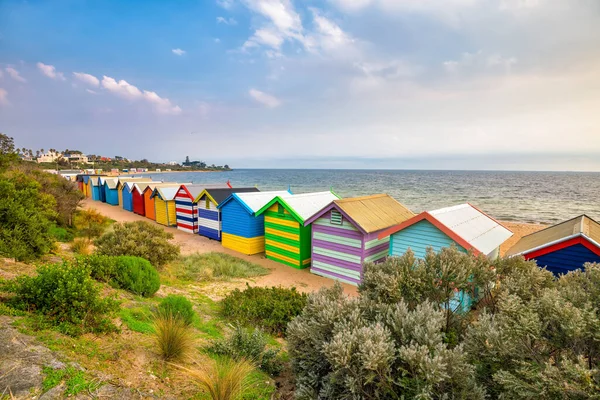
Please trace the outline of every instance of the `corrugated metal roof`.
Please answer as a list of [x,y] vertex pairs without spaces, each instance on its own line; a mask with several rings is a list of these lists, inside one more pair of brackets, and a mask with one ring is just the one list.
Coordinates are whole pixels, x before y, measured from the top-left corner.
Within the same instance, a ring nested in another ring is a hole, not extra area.
[[325,192],[318,192],[293,195],[289,197],[282,199],[302,220],[304,222],[333,201],[339,199],[335,194],[330,191]]
[[185,187],[191,195],[196,202],[198,200],[198,196],[206,189],[213,188],[229,188],[230,186],[226,183],[222,184],[220,183],[204,184],[200,183],[201,184],[191,184],[185,185]]
[[153,190],[158,187],[175,187],[179,188],[181,184],[182,183],[168,182],[153,182],[151,183],[145,183],[140,186],[143,192],[150,188],[150,190]]
[[147,180],[149,181],[131,181],[125,182],[124,186],[128,191],[132,191],[134,186],[139,184],[140,185],[149,184],[153,182],[152,180]]
[[439,209],[428,213],[467,242],[480,252],[487,255],[493,251],[514,234],[498,222],[481,211],[469,204],[462,204],[460,205]]
[[527,253],[534,249],[542,248],[554,243],[569,239],[574,236],[583,235],[600,244],[600,224],[586,215],[582,215],[577,217],[552,226],[526,236],[522,237],[514,246],[510,248],[506,255],[511,256]]
[[252,211],[252,213],[256,213],[258,211],[276,197],[278,196],[285,199],[293,195],[287,191],[270,191],[268,192],[246,193],[235,193],[235,197],[244,203],[246,207]]
[[[207,193],[217,204],[217,205],[224,201],[231,195],[234,193],[254,193],[259,192],[259,189],[255,187],[250,187],[246,188],[208,188],[203,191],[203,193]],[[202,198],[204,196],[201,194]]]
[[375,232],[395,225],[403,222],[413,217],[415,214],[403,205],[387,194],[377,194],[377,195],[335,200],[334,203],[367,233]]

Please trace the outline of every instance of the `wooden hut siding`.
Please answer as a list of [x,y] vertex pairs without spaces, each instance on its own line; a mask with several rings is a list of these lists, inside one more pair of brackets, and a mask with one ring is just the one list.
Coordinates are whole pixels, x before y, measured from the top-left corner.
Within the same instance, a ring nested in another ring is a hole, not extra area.
[[92,177],[94,178],[90,178],[91,186],[92,187],[91,196],[92,200],[97,201],[101,201],[101,197],[100,192],[101,192],[101,188],[98,177]]
[[156,220],[155,211],[155,200],[153,196],[152,198],[152,190],[148,189],[146,190],[145,190],[143,194],[144,200],[144,209],[146,218],[148,218],[152,220]]
[[221,214],[217,207],[212,201],[208,200],[206,204],[198,205],[198,233],[203,236],[217,240],[221,240]]
[[222,246],[246,255],[258,254],[265,251],[264,236],[265,228],[263,215],[256,217],[251,214],[246,210],[242,206],[237,200],[232,200],[225,205],[221,210],[222,222]]
[[311,248],[310,244],[311,226],[304,227],[295,219],[289,211],[282,207],[279,203],[275,203],[264,213],[265,217],[265,251],[267,258],[277,261],[296,268],[305,268],[311,263]]
[[117,190],[118,192],[118,205],[121,207],[123,207],[123,194],[122,190]]
[[466,250],[445,234],[425,219],[398,232],[392,236],[389,254],[393,256],[401,256],[410,248],[417,258],[424,258],[428,247],[432,247],[435,252],[439,252],[443,248],[447,248],[454,245],[461,251],[466,252]]
[[180,187],[175,198],[176,212],[177,228],[183,231],[194,234],[198,233],[197,218],[197,209],[196,204],[190,196],[184,187]]
[[581,269],[585,263],[600,263],[600,255],[598,255],[582,244],[578,243],[534,258],[538,266],[544,269],[544,267],[556,275],[565,274],[572,270]]
[[133,212],[138,215],[145,216],[145,201],[144,196],[142,192],[140,192],[140,188],[136,185],[133,190],[132,193],[132,204]]
[[166,201],[162,199],[158,196],[155,196],[154,200],[155,206],[155,212],[156,222],[163,225],[168,226],[176,226],[177,222],[176,215],[176,207],[174,201]]
[[116,183],[115,182],[105,181],[104,185],[105,193],[106,203],[111,205],[115,205],[115,206],[119,204],[118,195],[118,191],[116,187]]
[[124,210],[132,212],[133,210],[133,205],[132,192],[129,188],[131,187],[127,185],[126,184],[122,190],[121,189],[122,195],[122,206]]

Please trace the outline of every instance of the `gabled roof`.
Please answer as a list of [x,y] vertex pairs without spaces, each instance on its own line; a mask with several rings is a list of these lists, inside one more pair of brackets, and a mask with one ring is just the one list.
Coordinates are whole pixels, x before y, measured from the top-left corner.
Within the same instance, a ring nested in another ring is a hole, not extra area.
[[476,254],[481,253],[485,255],[489,254],[507,240],[513,233],[497,221],[470,204],[463,204],[455,206],[448,207],[428,212],[424,212],[400,224],[390,228],[381,233],[378,237],[382,238],[400,231],[421,221],[426,220],[439,229],[458,244],[467,250],[471,250]]
[[585,215],[581,215],[574,218],[522,237],[515,245],[508,250],[506,256],[512,256],[531,253],[575,238],[582,237],[586,239],[594,245],[597,249],[598,254],[600,254],[600,223]]
[[184,189],[188,196],[193,202],[198,202],[200,195],[205,189],[210,188],[231,188],[229,181],[225,183],[189,184],[185,184],[181,185],[180,189]]
[[157,186],[154,190],[151,196],[151,198],[157,196],[157,195],[164,201],[169,201],[174,200],[176,195],[179,190],[179,186],[171,186],[165,187]]
[[277,202],[281,204],[301,223],[303,223],[324,207],[333,201],[339,199],[337,195],[330,191],[318,192],[293,195],[284,198],[280,196],[277,196],[259,210],[255,215],[260,215],[270,207]]
[[141,192],[144,193],[148,190],[154,191],[155,188],[160,187],[176,187],[178,188],[181,184],[182,183],[166,182],[154,182],[150,183],[144,183],[140,184]]
[[232,193],[229,197],[219,204],[217,208],[221,209],[224,205],[233,200],[237,201],[247,210],[249,214],[253,214],[260,210],[265,205],[278,196],[285,198],[293,195],[288,191],[268,191],[266,192],[244,193]]
[[126,177],[125,178],[119,177],[118,180],[118,186],[119,190],[126,182],[143,182],[152,181],[151,179],[140,177],[136,178]]
[[230,196],[234,193],[253,193],[260,192],[258,188],[254,187],[250,187],[246,188],[208,188],[204,190],[198,195],[197,199],[199,200],[206,196],[213,202],[218,205],[224,201]]
[[412,218],[415,214],[392,197],[386,194],[377,194],[375,195],[335,200],[306,221],[305,225],[309,224],[313,222],[324,214],[335,208],[343,214],[346,218],[350,220],[365,234],[379,231],[388,228]]
[[132,191],[135,185],[140,185],[149,184],[153,182],[154,181],[148,180],[150,181],[127,181],[121,186],[121,190],[123,190]]

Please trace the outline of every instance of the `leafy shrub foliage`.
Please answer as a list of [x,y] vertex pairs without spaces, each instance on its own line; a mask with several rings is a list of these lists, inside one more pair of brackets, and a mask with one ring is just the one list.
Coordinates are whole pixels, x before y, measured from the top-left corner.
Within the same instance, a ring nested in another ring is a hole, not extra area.
[[254,287],[248,286],[243,292],[237,289],[232,292],[222,300],[222,314],[226,317],[235,322],[259,327],[268,332],[278,335],[284,335],[288,323],[301,312],[306,303],[307,296],[296,291],[296,288],[289,289],[274,287],[270,288]]
[[117,258],[116,272],[112,282],[118,287],[144,297],[151,297],[160,287],[160,277],[155,268],[151,265],[149,261],[139,257],[127,256],[122,256]]
[[102,235],[111,221],[94,209],[88,209],[86,210],[81,210],[76,213],[74,217],[74,224],[77,231],[78,235],[84,237],[89,241]]
[[144,221],[134,221],[136,222],[119,223],[113,224],[113,230],[105,234],[95,241],[98,254],[117,256],[134,256],[141,257],[149,261],[153,265],[159,267],[170,261],[175,260],[179,254],[179,247],[170,243],[169,240],[173,238],[173,234],[165,231],[160,227]]
[[283,364],[281,360],[278,356],[279,351],[277,349],[267,348],[267,340],[264,334],[260,330],[255,329],[251,332],[237,324],[232,333],[228,338],[215,341],[212,345],[209,350],[216,354],[228,356],[236,360],[246,360],[251,362],[258,368],[271,375],[279,375],[283,368]]
[[91,276],[97,280],[108,283],[112,286],[117,288],[126,290],[132,293],[146,297],[152,296],[160,287],[160,276],[154,267],[145,259],[139,257],[129,256],[111,256],[94,254],[89,256],[81,258],[90,268]]
[[75,335],[87,332],[103,332],[115,329],[108,317],[118,308],[118,304],[113,300],[100,298],[100,288],[90,276],[90,269],[88,265],[79,261],[73,261],[37,267],[37,275],[33,277],[21,276],[14,282],[11,289],[16,295],[12,302],[17,308],[35,312],[43,315],[65,333]]
[[193,348],[194,340],[189,326],[181,319],[169,313],[163,314],[158,312],[154,322],[154,336],[157,347],[162,358],[167,361],[180,360],[187,358]]
[[56,241],[67,243],[73,241],[74,238],[74,234],[69,230],[63,227],[55,226],[53,226],[50,230],[50,234],[53,236]]
[[[364,282],[359,288],[359,298],[347,298],[339,285],[311,295],[303,312],[289,324],[287,332],[289,352],[296,377],[296,397],[300,399],[327,398],[408,398],[431,399],[453,398],[470,399],[577,399],[592,398],[600,392],[600,348],[597,334],[600,330],[600,265],[587,265],[585,271],[573,272],[556,279],[548,272],[521,258],[502,259],[493,261],[462,253],[455,249],[446,249],[437,254],[430,252],[424,260],[416,260],[410,252],[399,258],[393,258],[376,266],[365,264]],[[456,293],[468,294],[470,308],[458,303]]]

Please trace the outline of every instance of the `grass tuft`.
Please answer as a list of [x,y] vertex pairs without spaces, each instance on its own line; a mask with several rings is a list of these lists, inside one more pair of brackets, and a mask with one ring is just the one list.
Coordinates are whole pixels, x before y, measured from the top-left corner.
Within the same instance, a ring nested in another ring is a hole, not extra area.
[[177,262],[173,263],[173,270],[176,277],[181,280],[186,281],[200,281],[227,280],[233,278],[247,278],[266,275],[270,272],[261,266],[227,254],[215,252],[201,254],[194,254],[182,257]]
[[157,313],[154,323],[154,327],[155,341],[161,356],[165,361],[182,360],[186,358],[194,347],[194,339],[188,325],[180,318],[169,313]]
[[204,364],[198,369],[190,369],[179,367],[184,370],[206,390],[212,400],[234,400],[239,399],[250,390],[252,384],[251,375],[254,370],[253,366],[245,360],[235,361],[229,358],[221,358]]
[[80,238],[76,238],[71,244],[70,247],[71,251],[72,251],[77,254],[82,255],[87,255],[91,254],[90,243],[87,239]]

